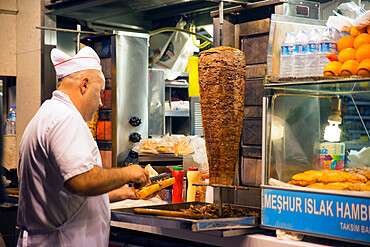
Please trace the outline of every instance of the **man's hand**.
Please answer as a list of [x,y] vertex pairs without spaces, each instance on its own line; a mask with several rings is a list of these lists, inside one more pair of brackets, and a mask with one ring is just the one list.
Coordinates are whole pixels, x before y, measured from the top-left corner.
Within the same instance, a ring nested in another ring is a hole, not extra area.
[[124,200],[127,199],[138,199],[135,192],[134,188],[130,187],[129,187],[126,185],[116,189],[109,192],[108,191],[109,198],[111,203]]
[[141,187],[143,187],[149,183],[150,183],[148,170],[147,171],[140,166],[138,165],[131,165],[124,168],[127,173],[130,182],[137,184]]
[[[124,200],[129,199],[137,200],[138,199],[136,195],[135,190],[133,187],[129,187],[126,185],[116,189],[109,192],[108,192],[110,203],[112,203]],[[145,198],[143,199],[146,200],[147,200],[157,196],[159,193],[159,191],[156,192],[151,194]]]

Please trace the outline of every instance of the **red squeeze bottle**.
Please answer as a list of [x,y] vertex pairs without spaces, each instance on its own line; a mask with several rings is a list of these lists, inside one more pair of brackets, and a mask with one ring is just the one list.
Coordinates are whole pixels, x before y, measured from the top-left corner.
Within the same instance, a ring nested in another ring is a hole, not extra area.
[[182,194],[183,190],[183,186],[184,172],[182,167],[174,167],[172,173],[172,177],[176,178],[175,179],[175,183],[173,185],[172,199],[172,203],[179,203],[183,202],[183,198]]

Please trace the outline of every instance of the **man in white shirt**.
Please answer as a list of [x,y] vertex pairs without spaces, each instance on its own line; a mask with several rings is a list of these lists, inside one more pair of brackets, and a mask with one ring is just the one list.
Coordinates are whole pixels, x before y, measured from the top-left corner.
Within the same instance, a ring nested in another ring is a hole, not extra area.
[[93,49],[85,46],[76,56],[70,57],[58,49],[52,49],[51,56],[59,81],[57,88],[51,99],[44,102],[25,130],[20,146],[19,174],[20,182],[20,191],[18,217],[18,224],[21,230],[17,246],[67,246],[89,247],[98,246],[108,246],[109,238],[110,215],[109,198],[115,201],[130,198],[136,198],[133,188],[122,187],[129,182],[145,185],[149,182],[149,176],[147,171],[137,165],[130,166],[123,168],[102,168],[100,153],[88,127],[85,121],[91,120],[96,110],[101,103],[101,96],[105,89],[105,79],[101,70],[100,59]]

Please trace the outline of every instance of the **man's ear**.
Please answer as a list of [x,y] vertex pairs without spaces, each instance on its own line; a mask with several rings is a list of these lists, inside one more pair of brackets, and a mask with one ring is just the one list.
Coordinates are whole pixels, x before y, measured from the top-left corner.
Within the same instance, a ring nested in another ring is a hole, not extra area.
[[81,94],[85,94],[87,89],[88,83],[88,78],[86,77],[85,76],[82,80],[81,84],[80,85]]

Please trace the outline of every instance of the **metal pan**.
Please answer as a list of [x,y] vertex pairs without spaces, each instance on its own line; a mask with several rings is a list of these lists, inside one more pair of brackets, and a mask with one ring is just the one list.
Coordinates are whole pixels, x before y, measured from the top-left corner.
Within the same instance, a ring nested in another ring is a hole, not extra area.
[[[191,219],[175,217],[161,216],[139,214],[135,214],[135,208],[126,208],[124,209],[113,209],[112,212],[111,220],[114,221],[146,225],[183,230],[188,230],[196,232],[200,231],[223,230],[255,228],[259,227],[260,216],[254,216],[231,218],[207,219]],[[137,208],[148,209],[154,209],[172,211],[178,211],[181,209],[189,208],[191,204],[207,204],[200,202],[188,202],[186,203],[180,203],[160,205],[153,206],[139,207]]]

